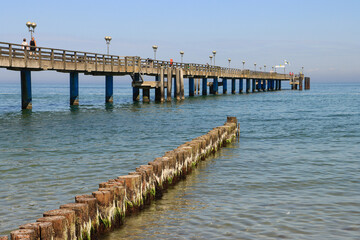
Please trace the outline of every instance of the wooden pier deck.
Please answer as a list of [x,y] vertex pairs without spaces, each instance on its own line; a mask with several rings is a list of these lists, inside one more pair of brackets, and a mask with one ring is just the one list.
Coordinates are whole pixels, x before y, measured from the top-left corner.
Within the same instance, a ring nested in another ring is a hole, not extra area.
[[[150,95],[149,89],[155,88],[156,100],[164,101],[165,88],[167,88],[167,100],[171,99],[171,92],[172,85],[170,79],[175,78],[173,86],[174,90],[174,96],[178,99],[184,98],[184,78],[189,78],[189,95],[192,96],[194,87],[194,79],[203,79],[203,94],[207,94],[204,88],[210,87],[210,93],[218,94],[218,86],[223,86],[223,93],[227,93],[227,80],[232,80],[232,94],[235,90],[235,80],[240,80],[239,87],[239,92],[242,92],[242,80],[253,80],[252,91],[259,90],[281,90],[281,81],[289,81],[293,86],[302,85],[303,74],[295,76],[273,72],[268,72],[254,71],[246,69],[227,68],[218,66],[211,66],[207,64],[187,63],[182,63],[142,58],[138,56],[120,56],[86,52],[51,48],[41,47],[36,47],[35,51],[24,49],[22,45],[4,42],[0,42],[0,68],[5,68],[12,70],[21,71],[22,92],[23,108],[31,108],[31,71],[47,71],[51,70],[61,72],[70,73],[70,104],[74,105],[78,104],[78,74],[81,73],[88,75],[101,75],[106,76],[106,102],[112,102],[112,77],[128,75],[132,76],[133,98],[135,101],[140,100],[139,89],[143,89],[143,100],[148,102]],[[144,81],[144,75],[151,76],[155,76],[155,81]],[[246,81],[246,92],[250,92],[250,82]],[[212,83],[207,82],[208,78],[213,79]],[[223,78],[223,82],[219,83],[218,78]]]

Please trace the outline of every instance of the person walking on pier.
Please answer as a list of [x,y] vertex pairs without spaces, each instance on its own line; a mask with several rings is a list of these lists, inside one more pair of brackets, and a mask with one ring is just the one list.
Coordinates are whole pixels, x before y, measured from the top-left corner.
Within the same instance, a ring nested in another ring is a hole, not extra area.
[[23,51],[24,50],[28,50],[28,47],[26,46],[29,46],[26,40],[26,38],[24,38],[22,43],[21,43]]
[[36,42],[34,38],[33,36],[30,42],[30,55],[36,54],[34,53],[36,49]]

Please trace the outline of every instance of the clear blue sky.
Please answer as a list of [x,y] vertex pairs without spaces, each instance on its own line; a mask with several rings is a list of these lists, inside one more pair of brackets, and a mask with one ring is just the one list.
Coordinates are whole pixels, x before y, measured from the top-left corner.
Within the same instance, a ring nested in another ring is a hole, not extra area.
[[[0,41],[16,43],[21,43],[23,37],[29,38],[29,33],[25,24],[29,20],[37,23],[35,37],[39,46],[105,53],[106,47],[104,36],[108,35],[113,37],[110,50],[113,55],[153,57],[152,45],[158,45],[157,58],[167,60],[171,58],[180,62],[180,50],[184,51],[184,62],[207,63],[212,50],[217,50],[216,61],[217,65],[228,66],[227,58],[232,58],[231,66],[240,68],[244,59],[246,62],[245,67],[253,69],[256,61],[257,66],[282,64],[286,58],[291,64],[287,71],[299,72],[303,65],[305,74],[311,77],[312,81],[351,82],[360,82],[360,0],[345,0],[341,1],[327,0],[310,1],[306,0],[246,0],[213,0],[151,1],[147,0],[119,1],[74,1],[21,1],[3,1],[1,5],[0,26]],[[61,73],[40,72],[34,74],[33,81],[60,81],[69,77]],[[0,82],[18,81],[20,73],[0,69]]]

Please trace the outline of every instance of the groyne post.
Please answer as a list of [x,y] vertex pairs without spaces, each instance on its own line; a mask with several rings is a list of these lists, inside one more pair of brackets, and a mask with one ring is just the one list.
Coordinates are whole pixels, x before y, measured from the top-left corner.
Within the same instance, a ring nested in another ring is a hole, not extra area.
[[225,78],[222,79],[223,89],[223,94],[227,94],[227,79]]
[[171,101],[171,97],[172,85],[172,70],[170,66],[168,69],[167,67],[167,101]]
[[78,72],[70,72],[70,105],[79,105],[79,83]]
[[194,78],[192,77],[190,77],[189,80],[189,96],[194,96],[195,88]]
[[[137,87],[133,87],[133,101],[140,101],[140,89]],[[134,76],[134,80],[132,81],[136,82],[140,81],[140,75],[139,73],[135,73]]]
[[106,75],[105,78],[105,102],[108,103],[113,103],[113,76],[111,75]]
[[22,70],[20,71],[21,83],[21,91],[22,105],[22,109],[32,109],[32,98],[31,79],[31,71],[27,70]]
[[202,95],[206,96],[207,94],[207,78],[202,78]]

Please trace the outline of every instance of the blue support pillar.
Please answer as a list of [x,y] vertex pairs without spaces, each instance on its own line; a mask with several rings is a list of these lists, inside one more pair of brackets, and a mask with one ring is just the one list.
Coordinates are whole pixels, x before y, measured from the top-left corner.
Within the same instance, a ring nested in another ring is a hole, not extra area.
[[233,94],[237,93],[236,92],[236,87],[235,83],[236,85],[236,80],[234,79],[232,79],[231,86],[232,89],[231,92]]
[[262,90],[265,91],[266,91],[266,80],[262,80]]
[[108,103],[113,103],[113,76],[111,75],[106,75],[105,78],[105,102]]
[[279,80],[275,80],[276,82],[275,81],[276,86],[275,84],[275,90],[278,90],[278,84]]
[[189,79],[189,96],[194,96],[195,88],[194,79],[195,78],[191,77]]
[[225,78],[224,77],[222,81],[223,85],[223,94],[227,94],[227,79]]
[[243,91],[243,79],[240,79],[239,82],[239,93],[242,93]]
[[261,80],[257,80],[256,85],[257,92],[258,91],[262,90],[261,89]]
[[177,94],[177,87],[176,80],[176,76],[174,76],[173,79],[173,88],[174,98],[176,98]]
[[255,92],[256,84],[256,80],[254,79],[252,79],[252,92]]
[[71,72],[70,75],[70,105],[79,105],[79,85],[78,72]]
[[249,93],[250,91],[250,79],[246,79],[246,93]]
[[32,109],[32,98],[31,79],[31,71],[27,70],[21,70],[20,74],[21,80],[21,89],[22,105],[22,109]]
[[271,87],[270,88],[272,92],[274,89],[274,80],[272,80],[270,81],[270,85]]
[[267,84],[267,91],[271,90],[270,89],[270,81],[272,80],[266,80]]
[[215,77],[213,80],[213,94],[217,95],[218,93],[218,77]]
[[203,96],[207,95],[207,78],[203,78],[202,81],[202,95],[205,95]]
[[[136,87],[133,87],[133,101],[140,101],[140,89]],[[140,77],[139,73],[135,73],[134,76],[134,77],[133,81],[136,82],[140,81]]]
[[143,102],[150,102],[150,89],[148,88],[143,88]]
[[281,80],[279,80],[279,90],[281,90]]
[[[155,101],[161,101],[161,91],[160,87],[156,87],[155,90]],[[156,82],[160,81],[160,78],[158,74],[156,77],[155,75],[155,80]]]

